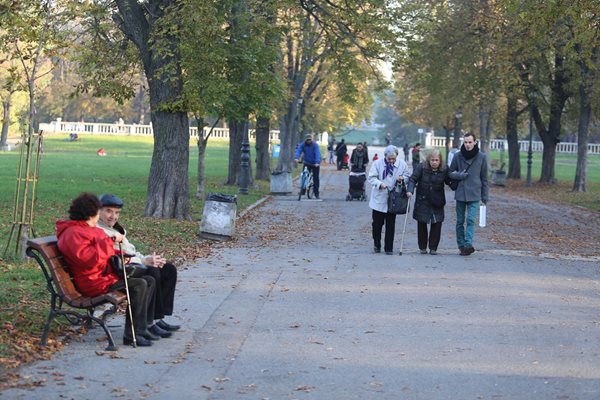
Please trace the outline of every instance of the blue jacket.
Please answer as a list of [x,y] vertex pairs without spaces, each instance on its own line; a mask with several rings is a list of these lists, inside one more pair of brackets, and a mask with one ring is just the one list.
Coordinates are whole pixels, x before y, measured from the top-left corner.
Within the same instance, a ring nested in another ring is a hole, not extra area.
[[298,146],[295,152],[294,158],[299,159],[301,154],[304,153],[303,159],[305,163],[310,164],[320,164],[321,160],[320,150],[319,145],[315,142],[313,142],[309,145],[302,141]]

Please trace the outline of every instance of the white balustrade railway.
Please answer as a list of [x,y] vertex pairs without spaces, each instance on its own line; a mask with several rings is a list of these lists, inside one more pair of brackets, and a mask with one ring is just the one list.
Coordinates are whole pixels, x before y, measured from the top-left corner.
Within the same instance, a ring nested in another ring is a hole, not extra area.
[[[444,148],[446,141],[445,137],[435,137],[430,132],[426,134],[425,141],[425,147],[437,147]],[[578,144],[570,142],[561,142],[557,144],[556,152],[561,153],[569,153],[576,154],[578,150]],[[500,149],[508,150],[507,140],[496,139],[489,141],[489,150],[502,150]],[[588,154],[600,155],[600,144],[588,144]],[[532,152],[543,152],[543,143],[540,141],[532,141]],[[529,140],[518,140],[520,151],[524,152],[528,152]],[[452,145],[452,138],[450,138],[450,145]]]
[[[97,135],[132,135],[151,136],[153,132],[151,125],[147,125],[112,123],[69,122],[58,119],[49,123],[40,123],[40,130],[49,133],[62,133],[67,134],[72,133]],[[425,147],[445,147],[446,137],[434,137],[431,131],[425,134]],[[557,144],[557,153],[569,153],[576,154],[578,147],[577,143],[562,142]],[[494,139],[489,142],[489,146],[490,150],[509,149],[506,140]],[[229,139],[229,128],[214,128],[211,137],[218,139]],[[600,144],[588,144],[588,154],[600,155]],[[279,130],[271,130],[269,137],[270,143],[275,143],[279,142]],[[543,143],[540,141],[532,141],[532,148],[533,152],[543,152]],[[529,144],[528,140],[519,140],[520,151],[527,152]],[[195,127],[190,127],[190,137],[194,138],[198,138],[198,129]],[[325,145],[328,136],[325,132],[321,137],[320,143]],[[202,134],[207,135],[211,127],[205,127]],[[249,132],[250,138],[254,138],[255,131],[252,128]]]
[[[74,122],[69,122],[58,119],[49,123],[40,123],[40,130],[49,133],[61,133],[68,134],[72,133],[98,135],[131,135],[150,136],[154,133],[151,125],[126,124],[116,123],[112,124],[106,123]],[[214,128],[210,138],[225,139],[229,139],[229,128]],[[279,142],[279,130],[270,130],[269,142]],[[190,127],[189,133],[191,138],[198,138],[198,127]],[[205,127],[203,131],[204,138],[210,131],[210,127]],[[250,128],[249,133],[252,139],[255,135],[255,130]]]

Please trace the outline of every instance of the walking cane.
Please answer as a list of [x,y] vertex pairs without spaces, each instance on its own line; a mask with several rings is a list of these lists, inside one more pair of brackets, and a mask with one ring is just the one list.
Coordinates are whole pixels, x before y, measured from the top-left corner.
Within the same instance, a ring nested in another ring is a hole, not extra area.
[[408,216],[410,210],[411,198],[409,198],[408,201],[407,208],[405,216],[405,220],[404,220],[402,236],[401,240],[400,249],[399,255],[402,256],[402,252],[404,239],[406,227]]
[[134,326],[134,321],[131,306],[130,295],[128,285],[128,281],[126,268],[123,255],[121,243],[119,243],[119,248],[121,261],[123,268],[123,274],[125,285],[126,294],[127,300],[127,305],[130,318],[133,346],[135,348],[137,347],[135,331]]

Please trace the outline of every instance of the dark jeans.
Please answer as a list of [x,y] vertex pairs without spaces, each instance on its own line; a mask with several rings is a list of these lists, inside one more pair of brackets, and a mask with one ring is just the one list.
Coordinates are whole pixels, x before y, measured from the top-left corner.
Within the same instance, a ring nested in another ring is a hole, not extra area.
[[[134,327],[136,332],[141,332],[146,330],[153,323],[152,312],[155,307],[154,294],[156,285],[154,279],[150,276],[146,275],[138,278],[128,278],[128,283]],[[128,310],[126,312],[126,320],[124,334],[131,337],[131,319]],[[124,280],[120,280],[109,287],[109,290],[117,290],[125,292],[125,284]]]
[[174,298],[177,279],[177,269],[172,263],[166,263],[162,268],[158,268],[150,266],[134,274],[134,277],[145,276],[147,275],[153,277],[156,283],[155,294],[155,303],[154,312],[150,314],[154,320],[161,319],[168,315],[172,315],[174,306]]
[[320,166],[316,166],[307,164],[307,168],[313,173],[313,184],[315,196],[319,197],[319,184],[320,186],[319,176]]
[[337,156],[336,161],[337,166],[337,170],[341,170],[342,169],[343,161],[344,156]]
[[396,214],[385,213],[374,210],[372,210],[372,234],[374,242],[374,246],[377,248],[381,248],[381,234],[383,226],[385,225],[385,231],[384,252],[393,252],[393,245],[395,230]]
[[428,245],[430,250],[438,251],[437,250],[440,241],[441,235],[442,222],[432,223],[431,225],[431,229],[428,236],[428,224],[426,223],[418,222],[418,245],[420,250],[426,250]]

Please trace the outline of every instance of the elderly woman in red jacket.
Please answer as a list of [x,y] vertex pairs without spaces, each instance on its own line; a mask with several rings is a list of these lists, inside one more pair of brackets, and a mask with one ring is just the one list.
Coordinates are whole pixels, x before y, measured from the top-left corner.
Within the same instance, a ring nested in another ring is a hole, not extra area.
[[[108,259],[115,254],[114,241],[119,242],[123,240],[122,236],[113,239],[106,236],[103,230],[96,227],[99,217],[99,211],[102,206],[96,195],[89,193],[82,193],[72,201],[69,211],[69,220],[56,221],[56,233],[58,240],[58,247],[68,264],[76,286],[81,293],[90,297],[98,296],[113,290],[124,290],[125,286],[124,280],[119,278],[113,271]],[[152,314],[147,312],[154,309],[154,302],[155,280],[150,276],[144,276],[140,278],[129,278],[128,283],[136,337],[136,345],[141,346],[152,346],[152,341],[160,338],[148,331],[148,323],[153,323]],[[123,339],[125,345],[133,344],[130,315],[126,312],[126,321]]]

